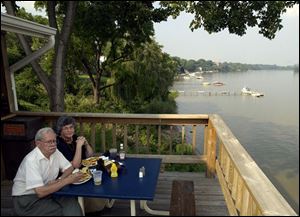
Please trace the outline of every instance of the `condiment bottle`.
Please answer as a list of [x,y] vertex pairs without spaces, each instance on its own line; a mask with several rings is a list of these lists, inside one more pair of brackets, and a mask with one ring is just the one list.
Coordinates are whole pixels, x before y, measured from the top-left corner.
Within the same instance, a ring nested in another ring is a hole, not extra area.
[[119,155],[120,159],[120,160],[124,160],[125,159],[125,155],[126,155],[122,142],[120,145]]
[[117,177],[118,177],[117,169],[118,171],[118,169],[115,163],[112,163],[111,170],[110,168],[111,172],[111,176],[112,178]]

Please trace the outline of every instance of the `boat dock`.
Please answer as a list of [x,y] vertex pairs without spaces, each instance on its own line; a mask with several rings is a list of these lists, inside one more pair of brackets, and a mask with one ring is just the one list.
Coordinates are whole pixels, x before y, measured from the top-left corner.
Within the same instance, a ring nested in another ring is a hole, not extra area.
[[179,91],[175,91],[179,93],[179,95],[184,96],[202,96],[200,95],[207,96],[232,96],[241,95],[240,93],[228,91],[200,91],[202,90],[196,91],[185,91],[177,90]]
[[[195,90],[193,91],[171,90],[171,92],[176,92],[181,96],[247,96],[240,92],[230,91],[225,90],[221,91],[209,91]],[[253,96],[259,97],[260,96],[252,95]],[[250,94],[249,96],[251,96]]]

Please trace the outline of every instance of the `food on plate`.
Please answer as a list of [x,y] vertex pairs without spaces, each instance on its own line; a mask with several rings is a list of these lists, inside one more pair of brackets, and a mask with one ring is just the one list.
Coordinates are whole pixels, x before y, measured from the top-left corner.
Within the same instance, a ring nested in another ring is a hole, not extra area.
[[89,157],[91,158],[83,159],[82,161],[82,165],[88,167],[95,166],[97,165],[97,161],[101,158],[99,157]]
[[87,167],[83,167],[80,171],[83,173],[89,173],[89,168]]
[[82,172],[81,173],[83,174],[81,178],[78,183],[73,183],[76,184],[80,184],[85,182],[86,181],[87,181],[92,177],[89,170],[89,167],[83,167],[83,168],[79,170],[80,169],[75,168],[77,169],[74,169],[72,173]]
[[85,181],[91,178],[91,175],[88,173],[83,173],[83,175],[81,179],[78,181],[81,182]]

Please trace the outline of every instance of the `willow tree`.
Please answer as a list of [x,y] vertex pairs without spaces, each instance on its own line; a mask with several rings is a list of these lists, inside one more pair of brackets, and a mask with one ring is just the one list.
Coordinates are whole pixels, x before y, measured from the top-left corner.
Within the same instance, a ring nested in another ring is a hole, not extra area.
[[[153,21],[160,21],[166,19],[168,14],[153,7],[151,2],[141,1],[87,1],[79,3],[77,10],[74,31],[72,36],[74,44],[72,45],[73,55],[69,55],[79,64],[78,68],[82,69],[83,72],[89,76],[93,90],[94,102],[98,104],[100,100],[101,93],[108,87],[115,85],[113,68],[118,64],[131,60],[132,53],[143,43],[149,41],[154,34]],[[109,78],[108,82],[101,80],[104,75]]]
[[132,60],[130,61],[124,62],[118,66],[117,72],[115,76],[117,83],[113,88],[115,96],[117,96],[117,100],[121,101],[129,111],[141,113],[175,113],[176,107],[175,103],[173,104],[173,99],[169,99],[169,90],[173,83],[175,75],[177,72],[178,64],[167,54],[162,52],[161,47],[154,41],[153,41],[142,44],[144,45],[137,49],[132,54]]

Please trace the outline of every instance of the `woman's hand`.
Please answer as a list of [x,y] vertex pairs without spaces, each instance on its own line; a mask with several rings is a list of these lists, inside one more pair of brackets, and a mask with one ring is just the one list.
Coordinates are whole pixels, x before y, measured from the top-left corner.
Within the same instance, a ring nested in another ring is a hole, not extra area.
[[[86,151],[87,152],[85,154],[87,158],[92,156],[93,154],[93,149],[89,143],[87,141],[85,137],[81,136],[79,136],[76,141],[77,145],[76,150],[77,148],[76,152],[76,154],[78,150],[81,150],[81,147],[85,145]],[[79,155],[80,159],[79,163],[81,163],[81,151]],[[73,164],[74,167],[76,168],[80,166],[81,165],[77,165]],[[73,161],[74,163],[74,158]]]
[[85,137],[81,136],[79,136],[76,141],[77,146],[81,147],[86,144],[84,143],[87,143]]

